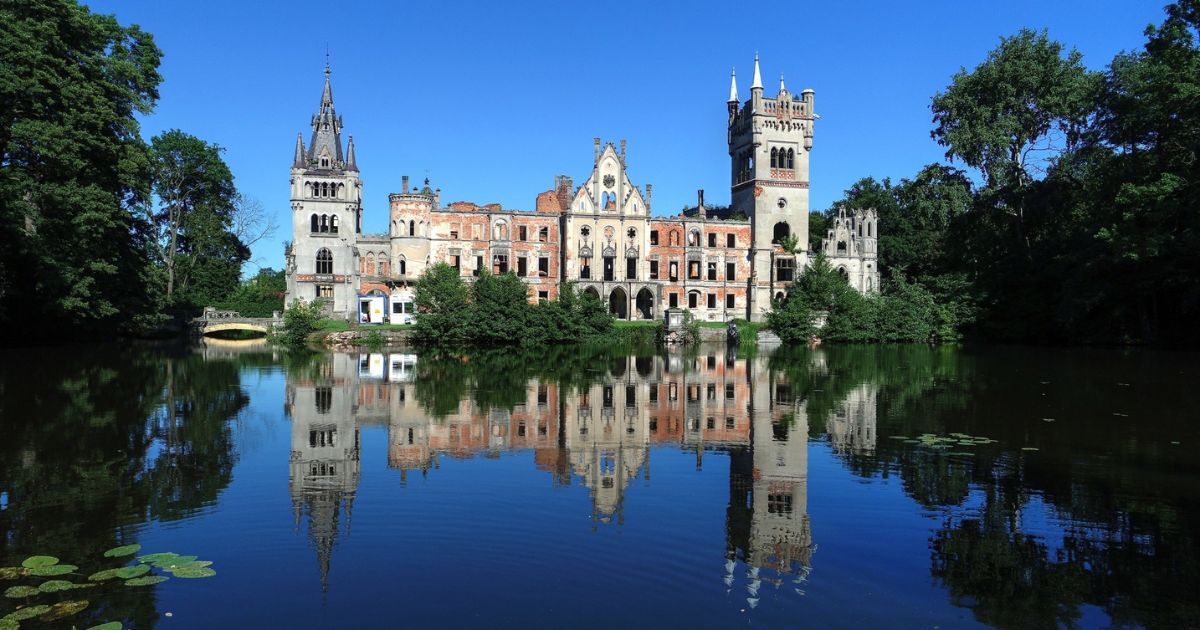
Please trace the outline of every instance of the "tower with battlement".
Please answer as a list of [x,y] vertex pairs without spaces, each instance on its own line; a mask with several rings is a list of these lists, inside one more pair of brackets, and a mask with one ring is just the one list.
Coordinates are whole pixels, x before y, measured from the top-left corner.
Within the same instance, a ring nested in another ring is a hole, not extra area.
[[731,78],[730,95],[728,101],[728,148],[731,161],[731,211],[743,213],[751,219],[753,238],[751,255],[753,272],[749,289],[748,315],[753,319],[761,320],[770,308],[772,298],[782,295],[808,263],[809,155],[812,149],[813,127],[817,117],[814,111],[814,91],[806,89],[796,96],[789,91],[781,74],[777,95],[768,97],[764,92],[759,60],[756,54],[749,100],[740,100],[735,73]]

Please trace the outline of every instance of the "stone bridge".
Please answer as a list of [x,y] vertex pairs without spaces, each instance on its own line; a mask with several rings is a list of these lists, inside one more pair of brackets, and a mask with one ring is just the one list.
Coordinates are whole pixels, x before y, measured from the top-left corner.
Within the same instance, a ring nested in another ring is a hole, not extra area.
[[206,307],[202,315],[192,320],[191,325],[192,332],[197,336],[203,336],[223,331],[240,330],[269,334],[274,328],[282,323],[282,318],[277,311],[272,318],[254,318],[244,317],[234,311],[223,311],[210,307]]

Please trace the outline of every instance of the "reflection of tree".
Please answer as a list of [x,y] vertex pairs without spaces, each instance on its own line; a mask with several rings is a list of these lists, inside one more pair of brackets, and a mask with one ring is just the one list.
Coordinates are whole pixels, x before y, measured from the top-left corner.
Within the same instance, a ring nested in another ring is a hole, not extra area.
[[[248,403],[238,386],[238,370],[230,363],[206,363],[196,355],[173,356],[142,350],[103,349],[9,355],[0,374],[0,490],[8,493],[9,506],[0,513],[0,565],[12,565],[28,554],[50,553],[89,570],[112,545],[128,542],[134,528],[147,518],[176,519],[215,499],[229,481],[234,459],[227,421]],[[153,589],[139,589],[97,602],[84,615],[90,619],[125,618],[135,627],[152,627],[155,617]],[[82,626],[92,625],[80,617],[72,620]]]
[[[1166,475],[1196,469],[1185,453],[1165,446],[1166,440],[1195,433],[1188,420],[1200,416],[1200,398],[1180,398],[1188,363],[1181,358],[1155,354],[994,348],[983,352],[920,346],[837,346],[819,349],[789,348],[773,354],[768,361],[775,382],[787,382],[791,395],[806,402],[812,438],[826,439],[828,420],[849,393],[864,382],[878,388],[879,439],[875,449],[835,453],[852,472],[864,476],[900,476],[905,493],[925,508],[945,510],[945,523],[932,539],[933,575],[944,583],[957,603],[972,608],[981,622],[1010,627],[1069,625],[1079,618],[1083,603],[1101,607],[1116,624],[1182,627],[1200,627],[1200,608],[1189,588],[1200,582],[1195,535],[1200,529],[1200,508],[1185,488],[1162,483]],[[999,441],[983,447],[952,447],[947,451],[972,450],[967,456],[912,446],[890,437],[954,433],[985,436]],[[1060,540],[1048,540],[1020,531],[1021,515],[1029,509],[1052,511],[1063,528]],[[1150,386],[1140,391],[1116,386],[1134,375]],[[1088,418],[1087,425],[1042,421],[1048,416]],[[1143,410],[1138,423],[1113,413]],[[1028,445],[1040,450],[1030,457],[1015,449]],[[982,515],[969,505],[973,497],[983,500]],[[1034,496],[1046,505],[1029,507]]]

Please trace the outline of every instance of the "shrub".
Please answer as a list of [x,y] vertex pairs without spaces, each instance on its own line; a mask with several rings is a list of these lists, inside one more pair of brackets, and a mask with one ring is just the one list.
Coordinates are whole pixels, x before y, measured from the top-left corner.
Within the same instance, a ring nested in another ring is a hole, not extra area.
[[285,310],[282,323],[277,334],[279,341],[291,347],[302,347],[306,343],[308,336],[317,329],[317,323],[321,316],[322,304],[320,300],[308,303],[298,300]]

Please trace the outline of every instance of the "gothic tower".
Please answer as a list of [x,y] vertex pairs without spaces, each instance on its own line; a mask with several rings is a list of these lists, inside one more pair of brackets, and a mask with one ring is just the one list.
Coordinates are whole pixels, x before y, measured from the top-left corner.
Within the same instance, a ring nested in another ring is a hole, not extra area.
[[301,135],[297,135],[291,174],[291,205],[293,212],[293,241],[287,257],[288,304],[297,299],[308,301],[324,299],[334,314],[355,313],[355,298],[357,291],[357,262],[354,258],[357,235],[361,232],[362,190],[352,136],[343,151],[342,137],[343,120],[335,111],[330,80],[330,68],[326,64],[324,86],[318,111],[311,119],[311,135],[307,149]]
[[[728,103],[728,146],[731,159],[731,210],[745,213],[752,221],[753,240],[751,252],[753,271],[749,299],[749,316],[760,321],[770,308],[771,299],[784,291],[808,262],[809,161],[816,115],[813,110],[814,92],[806,89],[799,95],[791,95],[780,76],[779,92],[773,97],[765,97],[758,58],[756,54],[750,100],[739,101],[735,75],[732,79]],[[789,235],[797,240],[795,253],[786,252],[781,244]]]

